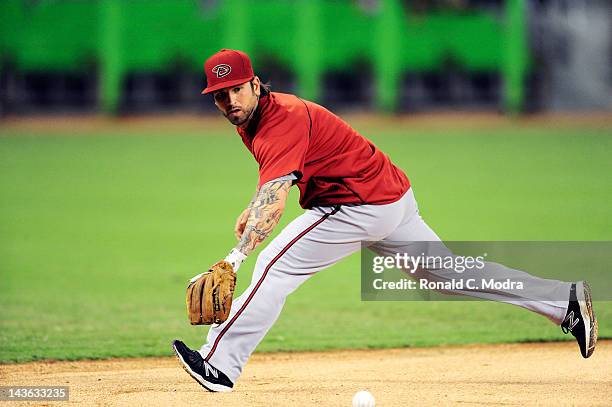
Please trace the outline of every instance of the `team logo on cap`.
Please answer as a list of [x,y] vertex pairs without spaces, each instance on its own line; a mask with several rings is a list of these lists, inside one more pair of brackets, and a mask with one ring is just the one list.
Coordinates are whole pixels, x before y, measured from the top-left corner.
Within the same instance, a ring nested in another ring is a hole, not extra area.
[[231,66],[230,66],[226,64],[218,64],[212,68],[212,72],[216,75],[217,78],[222,78],[228,75],[231,71]]

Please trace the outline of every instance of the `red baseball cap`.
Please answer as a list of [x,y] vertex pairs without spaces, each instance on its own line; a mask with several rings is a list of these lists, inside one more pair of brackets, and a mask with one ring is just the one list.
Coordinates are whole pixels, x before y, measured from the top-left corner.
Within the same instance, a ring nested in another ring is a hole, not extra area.
[[246,53],[237,50],[223,49],[207,59],[204,66],[207,82],[207,87],[200,93],[207,94],[223,88],[234,86],[247,82],[253,79],[255,75],[252,68],[250,59]]

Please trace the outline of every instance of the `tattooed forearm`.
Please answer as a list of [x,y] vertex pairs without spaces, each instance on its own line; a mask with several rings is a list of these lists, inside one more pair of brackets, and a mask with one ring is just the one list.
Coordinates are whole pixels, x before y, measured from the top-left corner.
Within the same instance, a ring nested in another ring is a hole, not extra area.
[[246,255],[248,255],[262,242],[269,236],[278,223],[284,210],[285,204],[292,181],[272,181],[261,186],[259,190],[249,206],[251,210],[242,236],[236,248],[238,250]]
[[258,196],[259,190],[259,188],[256,188],[256,190],[254,194],[247,207],[249,209],[251,209],[253,206]]

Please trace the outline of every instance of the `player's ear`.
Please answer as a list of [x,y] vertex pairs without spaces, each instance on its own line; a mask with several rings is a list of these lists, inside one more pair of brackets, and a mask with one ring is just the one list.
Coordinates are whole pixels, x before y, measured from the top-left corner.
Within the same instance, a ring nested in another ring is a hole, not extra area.
[[259,77],[255,76],[251,82],[251,84],[253,91],[257,97],[259,97],[261,93],[261,83]]

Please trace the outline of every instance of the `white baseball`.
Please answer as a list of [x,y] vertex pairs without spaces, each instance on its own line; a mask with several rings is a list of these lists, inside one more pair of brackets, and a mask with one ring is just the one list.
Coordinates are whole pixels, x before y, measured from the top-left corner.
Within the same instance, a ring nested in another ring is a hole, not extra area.
[[375,399],[371,393],[367,391],[360,391],[354,394],[352,401],[352,407],[375,407]]

